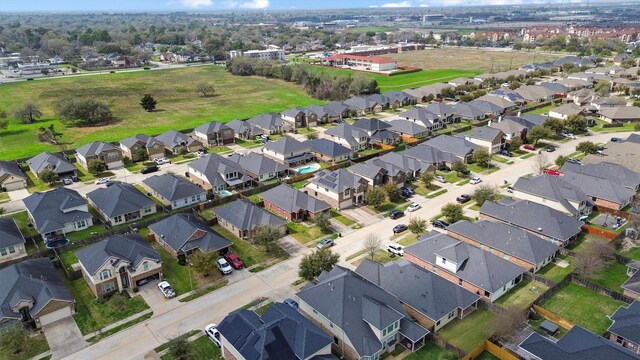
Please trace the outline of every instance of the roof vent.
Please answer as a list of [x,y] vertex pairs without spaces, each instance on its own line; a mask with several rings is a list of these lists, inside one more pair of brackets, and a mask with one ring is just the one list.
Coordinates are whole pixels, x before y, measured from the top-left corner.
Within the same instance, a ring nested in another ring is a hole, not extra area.
[[540,227],[537,228],[538,231],[542,231],[542,228]]

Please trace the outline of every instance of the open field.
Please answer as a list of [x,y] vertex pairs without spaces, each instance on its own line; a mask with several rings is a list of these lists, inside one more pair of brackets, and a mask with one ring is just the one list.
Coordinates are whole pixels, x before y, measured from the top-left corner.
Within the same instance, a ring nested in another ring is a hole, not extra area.
[[545,54],[537,54],[533,52],[517,51],[494,51],[486,49],[462,48],[439,48],[416,51],[409,51],[397,54],[383,55],[396,60],[402,65],[416,66],[425,69],[432,69],[449,68],[478,70],[482,72],[490,72],[493,64],[493,72],[505,71],[511,69],[517,68],[525,64],[534,62],[543,62],[556,59],[560,56]]
[[[62,139],[71,149],[95,140],[117,141],[137,133],[158,134],[170,129],[189,129],[214,119],[223,122],[251,117],[264,112],[278,112],[297,106],[304,106],[322,102],[311,98],[297,85],[282,81],[257,77],[245,77],[233,76],[220,67],[206,66],[147,72],[121,73],[2,84],[0,88],[0,109],[12,110],[29,101],[37,105],[43,112],[43,118],[32,124],[24,124],[13,118],[7,130],[0,130],[0,159],[10,159],[28,157],[46,150],[59,150],[52,145],[38,142],[37,137],[38,127],[54,124],[56,129],[64,134]],[[114,124],[106,126],[78,128],[66,127],[56,118],[54,105],[67,97],[83,97],[84,95],[107,103],[117,120]],[[207,81],[213,84],[216,91],[215,96],[203,97],[195,93],[194,88],[199,81]],[[151,94],[158,102],[158,110],[150,113],[143,110],[139,104],[140,98],[147,93]]]

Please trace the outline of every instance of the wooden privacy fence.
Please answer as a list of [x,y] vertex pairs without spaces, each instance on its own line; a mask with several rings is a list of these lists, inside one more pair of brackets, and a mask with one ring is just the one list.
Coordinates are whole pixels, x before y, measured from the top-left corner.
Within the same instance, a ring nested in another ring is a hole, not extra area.
[[536,281],[544,284],[550,287],[556,285],[556,282],[553,281],[549,279],[543,277],[531,272],[526,272],[525,271],[524,276],[527,280]]
[[596,227],[586,224],[585,224],[581,226],[581,229],[589,234],[593,234],[598,236],[603,237],[609,240],[613,240],[617,238],[619,235],[613,232]]
[[508,349],[499,346],[489,340],[485,340],[485,341],[464,356],[459,359],[464,360],[471,360],[476,358],[485,351],[486,351],[497,357],[502,360],[518,360],[521,358],[515,354]]
[[544,317],[550,321],[567,330],[570,330],[575,324],[552,312],[543,308],[538,305],[533,305],[533,310],[540,315]]

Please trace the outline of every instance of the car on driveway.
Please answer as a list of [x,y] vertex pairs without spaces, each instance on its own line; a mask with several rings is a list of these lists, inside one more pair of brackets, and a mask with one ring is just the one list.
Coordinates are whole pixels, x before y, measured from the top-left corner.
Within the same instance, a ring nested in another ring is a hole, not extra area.
[[527,150],[532,150],[532,151],[536,149],[535,145],[531,144],[527,144],[522,147]]
[[403,197],[408,198],[412,197],[414,194],[414,192],[410,189],[406,188],[402,187],[404,188],[401,188],[401,193]]
[[110,181],[110,179],[105,177],[106,178],[101,178],[95,181],[95,184],[98,185],[105,184]]
[[617,137],[613,137],[609,140],[611,140],[611,142],[621,142],[624,140],[621,138]]
[[456,199],[457,202],[463,204],[471,200],[471,199],[470,195],[466,194],[459,195]]
[[556,169],[544,169],[543,172],[544,173],[549,175],[558,176],[560,175],[560,171]]
[[421,208],[421,205],[417,203],[413,202],[415,203],[411,203],[407,209],[408,212],[413,212]]
[[325,238],[318,243],[316,247],[319,249],[328,248],[334,245],[334,242],[332,238]]
[[391,254],[402,257],[404,254],[404,248],[403,246],[393,242],[392,242],[387,245],[387,251]]
[[299,306],[298,303],[294,300],[290,298],[287,298],[282,302],[290,306],[295,309],[298,309]]
[[547,152],[554,152],[556,150],[554,146],[547,146],[546,149]]
[[163,281],[159,283],[158,282],[158,287],[163,294],[165,298],[169,299],[175,297],[176,295],[175,291],[167,281]]
[[449,225],[448,223],[442,220],[435,220],[431,222],[433,227],[447,230],[446,229]]
[[405,224],[400,224],[395,226],[394,225],[393,232],[395,234],[397,234],[407,230],[408,228],[409,227]]
[[244,264],[242,260],[238,257],[238,255],[232,252],[228,252],[223,256],[226,261],[235,269],[238,270],[243,268]]
[[389,214],[389,218],[394,220],[404,216],[405,215],[403,211],[399,210],[394,210]]
[[478,184],[483,181],[479,178],[481,177],[474,177],[470,180],[470,184],[474,185]]
[[501,150],[499,154],[507,157],[513,157],[513,153],[512,153],[509,151],[505,149],[506,150]]
[[217,265],[219,269],[223,275],[227,275],[232,273],[232,268],[230,264],[223,258],[217,260]]
[[213,323],[215,324],[210,324],[205,327],[204,331],[207,336],[217,345],[215,346],[221,347],[221,343],[220,334],[218,330],[217,329],[217,324]]
[[575,158],[571,158],[566,161],[573,164],[581,164],[581,161]]
[[164,157],[160,158],[154,158],[153,161],[154,162],[158,165],[167,164],[171,163],[171,162],[168,158]]
[[439,176],[439,175],[434,178],[441,183],[446,183],[447,181],[443,176]]
[[63,178],[62,180],[64,185],[69,185],[73,184],[73,182],[71,178]]

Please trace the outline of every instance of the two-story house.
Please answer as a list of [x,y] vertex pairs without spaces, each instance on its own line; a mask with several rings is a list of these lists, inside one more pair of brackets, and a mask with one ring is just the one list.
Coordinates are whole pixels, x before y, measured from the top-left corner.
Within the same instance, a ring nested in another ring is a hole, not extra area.
[[407,174],[404,169],[403,164],[396,164],[392,162],[388,162],[379,158],[374,158],[364,162],[355,164],[349,168],[349,171],[363,178],[368,181],[370,187],[375,187],[380,186],[392,181],[399,187],[404,186],[407,179]]
[[102,161],[106,165],[107,169],[113,169],[123,167],[122,154],[121,150],[113,144],[97,141],[84,145],[76,150],[76,161],[87,170],[89,162],[95,159]]
[[135,221],[156,212],[156,203],[131,184],[125,183],[116,183],[111,186],[103,188],[99,188],[86,194],[89,203],[97,211],[106,222],[113,226]]
[[435,131],[444,127],[445,123],[442,121],[438,115],[430,111],[424,106],[414,106],[414,107],[400,114],[399,117],[407,121],[410,121],[424,126],[431,132]]
[[623,347],[636,354],[640,354],[640,301],[636,300],[626,307],[621,306],[609,317],[613,322],[606,331],[609,333],[609,340]]
[[97,298],[101,298],[113,292],[119,292],[129,288],[136,288],[142,280],[155,279],[162,279],[162,262],[159,254],[147,241],[137,234],[127,234],[123,235],[115,234],[99,242],[82,249],[76,253],[82,274],[90,289]]
[[323,170],[315,174],[315,176],[304,188],[304,192],[329,204],[336,209],[341,210],[364,202],[364,194],[368,187],[368,181],[359,176],[352,173],[345,169],[341,168],[333,171]]
[[395,145],[399,141],[400,137],[397,133],[390,131],[391,125],[388,123],[377,119],[361,118],[352,123],[354,127],[359,128],[365,131],[369,139],[369,145]]
[[19,228],[16,222],[13,218],[5,217],[0,217],[0,263],[11,260],[18,259],[27,255],[26,249],[25,247],[26,241]]
[[188,165],[188,171],[189,177],[192,181],[205,189],[220,192],[224,190],[230,190],[240,188],[250,187],[252,181],[250,177],[246,175],[241,166],[237,163],[219,155],[215,154],[210,154],[193,161]]
[[291,125],[293,129],[298,129],[308,127],[316,127],[318,119],[318,115],[314,111],[310,109],[300,108],[295,108],[287,110],[282,113],[282,119],[286,121]]
[[357,116],[363,116],[369,114],[374,114],[383,111],[383,106],[375,101],[370,99],[366,97],[356,96],[357,97],[352,97],[344,101],[343,104],[347,106],[351,110],[356,112]]
[[293,138],[285,136],[276,141],[271,141],[266,143],[262,150],[264,155],[277,161],[287,166],[297,166],[308,162],[314,159],[314,157],[310,152],[308,147],[303,143]]
[[255,126],[251,124],[246,121],[242,121],[237,119],[235,119],[225,124],[225,125],[233,130],[236,138],[243,140],[254,140],[256,136],[265,134],[264,130]]
[[144,134],[138,134],[124,139],[119,142],[119,144],[124,156],[132,161],[152,160],[156,158],[161,158],[165,156],[165,148],[163,143],[155,138]]
[[355,127],[352,125],[345,122],[326,130],[323,134],[324,137],[340,144],[354,151],[362,150],[367,148],[369,143],[369,137],[367,132],[360,128]]
[[501,151],[505,147],[506,141],[506,136],[501,130],[493,127],[484,126],[473,129],[469,134],[465,134],[464,139],[479,146],[482,150],[486,151],[490,154],[495,154]]
[[199,141],[206,146],[220,146],[232,143],[234,143],[235,139],[234,130],[228,126],[219,122],[213,121],[196,127],[193,132],[193,136]]
[[254,152],[249,152],[246,154],[235,153],[227,157],[228,160],[235,162],[241,167],[250,178],[259,183],[274,179],[285,177],[290,172],[289,168],[282,164],[263,154]]
[[203,144],[199,141],[180,132],[174,130],[170,130],[155,137],[155,139],[164,145],[164,149],[170,153],[170,154],[177,155],[188,152],[195,152],[202,148]]
[[593,204],[588,196],[579,188],[565,181],[565,177],[544,174],[529,178],[520,177],[512,187],[513,191],[513,197],[524,200],[532,201],[555,209],[575,218],[579,218],[590,214]]
[[165,174],[161,175],[157,175],[147,178],[142,181],[142,186],[148,193],[173,210],[188,206],[194,205],[203,202],[207,200],[206,190],[180,177],[173,174]]
[[6,161],[0,161],[0,190],[4,189],[5,191],[9,191],[23,189],[27,188],[27,176],[23,173],[21,168],[16,162]]

